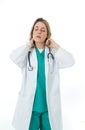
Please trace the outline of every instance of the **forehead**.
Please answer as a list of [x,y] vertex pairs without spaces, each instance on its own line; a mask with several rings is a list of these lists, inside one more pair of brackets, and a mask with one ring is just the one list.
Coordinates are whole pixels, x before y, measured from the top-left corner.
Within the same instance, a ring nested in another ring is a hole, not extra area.
[[40,27],[46,29],[46,25],[42,22],[37,22],[34,27]]

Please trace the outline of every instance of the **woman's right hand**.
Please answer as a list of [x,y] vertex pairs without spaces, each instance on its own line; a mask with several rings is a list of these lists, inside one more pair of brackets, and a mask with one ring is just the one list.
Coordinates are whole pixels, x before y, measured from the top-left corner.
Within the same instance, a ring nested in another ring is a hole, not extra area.
[[31,41],[30,39],[31,47],[34,47],[35,43],[34,39],[32,37]]

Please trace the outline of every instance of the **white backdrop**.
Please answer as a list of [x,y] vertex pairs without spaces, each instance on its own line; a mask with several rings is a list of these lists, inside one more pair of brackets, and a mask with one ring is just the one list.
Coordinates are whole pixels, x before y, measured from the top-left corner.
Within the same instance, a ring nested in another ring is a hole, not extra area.
[[12,119],[17,100],[19,89],[20,91],[21,79],[21,70],[10,60],[9,55],[13,49],[24,44],[28,40],[31,27],[35,19],[39,17],[43,17],[43,18],[47,19],[50,24],[52,32],[52,38],[61,46],[72,53],[75,59],[75,65],[71,68],[64,69],[60,70],[61,82],[61,98],[62,102],[63,124],[63,129],[66,130],[85,130],[85,57],[84,59],[85,53],[84,45],[85,43],[85,7],[84,0],[41,0],[43,1],[37,0],[0,0],[0,129],[3,130],[14,130],[11,124]]

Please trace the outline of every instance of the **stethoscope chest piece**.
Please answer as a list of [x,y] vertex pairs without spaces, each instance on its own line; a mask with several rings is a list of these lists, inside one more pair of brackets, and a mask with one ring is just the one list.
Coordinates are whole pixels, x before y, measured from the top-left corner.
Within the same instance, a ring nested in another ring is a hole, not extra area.
[[28,66],[28,71],[32,71],[33,69],[33,67],[32,66]]

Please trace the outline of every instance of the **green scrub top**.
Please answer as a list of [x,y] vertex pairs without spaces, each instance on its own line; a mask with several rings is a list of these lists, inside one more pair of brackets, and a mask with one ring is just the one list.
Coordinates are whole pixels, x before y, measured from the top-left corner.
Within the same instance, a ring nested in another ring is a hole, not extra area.
[[33,111],[35,111],[42,112],[47,111],[47,107],[46,96],[46,86],[45,71],[45,50],[44,48],[42,52],[39,51],[37,47],[35,47],[36,51],[36,53],[38,64],[37,80],[36,88],[35,99],[34,97]]

